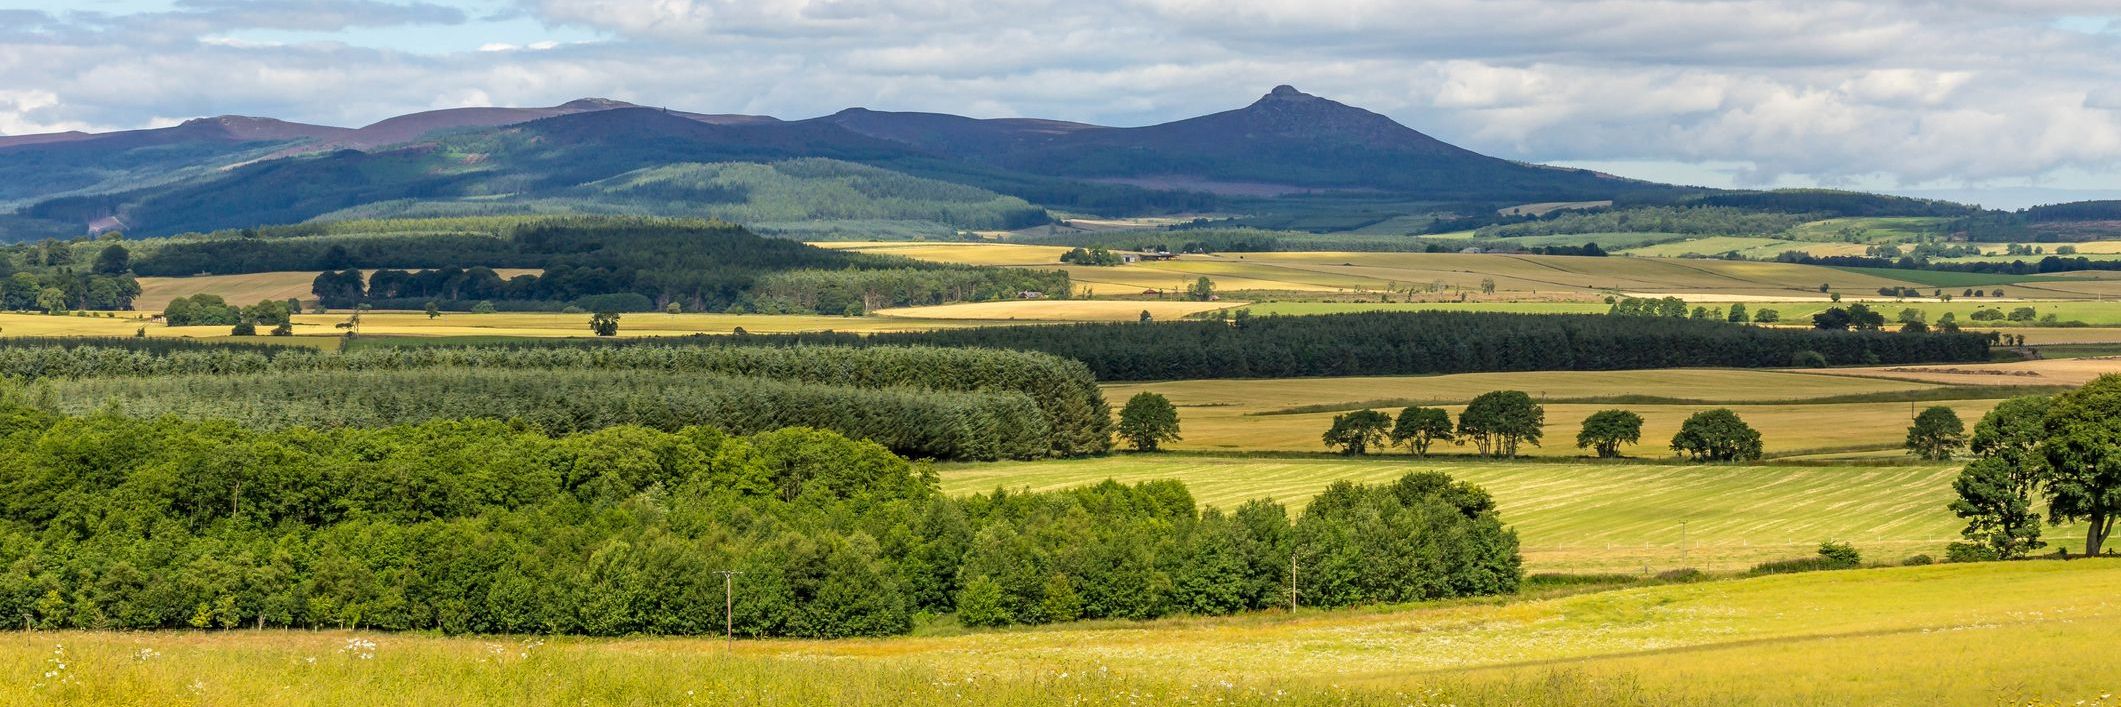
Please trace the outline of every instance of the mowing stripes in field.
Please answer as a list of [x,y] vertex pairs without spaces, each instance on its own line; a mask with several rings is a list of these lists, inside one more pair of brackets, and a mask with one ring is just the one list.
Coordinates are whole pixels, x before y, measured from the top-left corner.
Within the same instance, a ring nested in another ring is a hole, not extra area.
[[[1201,504],[1229,508],[1252,498],[1270,497],[1296,510],[1332,481],[1380,482],[1417,470],[1439,470],[1481,485],[1495,495],[1505,521],[1518,529],[1530,570],[1657,569],[1690,566],[1712,569],[1740,568],[1764,560],[1808,554],[1817,543],[1828,539],[1852,542],[1881,561],[1919,552],[1935,555],[1956,535],[1961,523],[1946,509],[1957,467],[1942,465],[1891,467],[1819,467],[1471,462],[1425,462],[1409,457],[1286,459],[1171,455],[944,467],[942,479],[948,493],[980,493],[999,487],[1050,490],[1114,479],[1127,483],[1166,478],[1184,481]],[[2051,537],[2066,537],[2067,528],[2048,531]]]

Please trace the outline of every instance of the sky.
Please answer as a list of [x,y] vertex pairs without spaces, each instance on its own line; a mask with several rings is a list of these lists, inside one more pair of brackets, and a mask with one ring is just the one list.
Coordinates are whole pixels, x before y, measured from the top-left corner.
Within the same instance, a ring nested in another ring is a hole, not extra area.
[[996,117],[1043,117],[1113,125],[1144,125],[1240,107],[1280,83],[1378,112],[1451,143],[1509,159],[1589,167],[1632,177],[1719,187],[1827,186],[1956,198],[2004,207],[2078,198],[2121,198],[2121,2],[2107,0],[71,0],[0,0],[0,134],[158,127],[201,115],[243,114],[353,127],[425,108],[550,104],[596,96],[701,112],[810,117],[852,106]]

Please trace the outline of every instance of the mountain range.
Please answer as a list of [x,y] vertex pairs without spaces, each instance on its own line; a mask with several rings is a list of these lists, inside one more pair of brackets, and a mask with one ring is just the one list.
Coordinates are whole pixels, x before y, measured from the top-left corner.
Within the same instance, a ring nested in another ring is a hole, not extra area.
[[[108,227],[148,235],[297,222],[321,218],[570,211],[711,215],[748,200],[752,184],[730,181],[729,170],[699,171],[697,165],[827,160],[851,166],[830,171],[837,184],[866,199],[927,203],[899,216],[959,228],[1017,227],[1044,218],[1004,209],[962,218],[948,204],[1021,202],[1034,208],[1098,214],[1230,212],[1357,208],[1379,214],[1475,211],[1526,202],[1661,198],[1704,191],[1494,158],[1453,146],[1373,112],[1280,86],[1243,108],[1146,127],[1111,127],[1042,119],[987,119],[854,108],[807,120],[685,112],[589,98],[542,108],[458,108],[398,116],[356,129],[233,116],[198,119],[165,129],[0,137],[0,207],[17,213],[0,219],[0,231],[13,238],[76,235]],[[874,218],[883,211],[851,207],[821,210],[775,209],[792,218]],[[890,176],[853,177],[855,164]]]

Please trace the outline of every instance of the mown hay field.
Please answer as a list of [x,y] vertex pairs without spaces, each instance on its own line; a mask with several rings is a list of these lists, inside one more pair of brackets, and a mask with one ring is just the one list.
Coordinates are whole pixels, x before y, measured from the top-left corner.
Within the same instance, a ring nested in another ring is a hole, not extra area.
[[[1006,320],[955,319],[900,317],[844,317],[817,315],[742,315],[711,313],[633,313],[621,315],[619,337],[638,337],[728,334],[739,328],[754,333],[813,332],[829,331],[860,332],[916,331],[1013,323]],[[524,338],[589,337],[588,313],[501,312],[488,314],[446,313],[432,319],[422,312],[376,311],[362,314],[361,334],[378,336]],[[230,326],[171,327],[147,320],[142,312],[114,312],[110,318],[94,312],[72,317],[0,312],[0,336],[61,336],[130,337],[144,329],[149,337],[228,338]],[[292,340],[335,340],[347,331],[337,326],[349,320],[350,312],[295,315]]]
[[[1521,454],[1538,457],[1575,457],[1587,453],[1573,444],[1582,420],[1598,410],[1618,408],[1634,411],[1645,419],[1641,443],[1621,447],[1624,456],[1670,460],[1669,442],[1686,417],[1703,410],[1728,406],[1762,433],[1765,451],[1771,456],[1899,448],[1912,415],[1931,405],[1948,405],[1970,424],[2009,393],[1974,390],[1941,395],[1963,399],[1909,402],[1909,398],[1939,394],[1938,386],[1863,369],[1849,369],[1850,376],[1794,371],[1715,369],[1669,369],[1640,371],[1531,372],[1344,378],[1198,380],[1107,385],[1106,396],[1116,407],[1140,391],[1163,394],[1179,408],[1184,439],[1169,446],[1174,450],[1326,452],[1320,438],[1336,414],[1370,407],[1394,414],[1411,403],[1444,408],[1455,418],[1475,395],[1496,390],[1520,390],[1545,403],[1544,446],[1522,448]],[[1984,376],[1981,383],[2041,386],[2072,384],[2061,378]],[[1472,454],[1474,447],[1442,445],[1431,451],[1455,455]],[[1612,396],[1644,396],[1663,399],[1640,402],[1611,401]],[[2079,368],[2121,367],[2094,361]],[[1868,400],[1846,400],[1843,396],[1885,396]]]
[[1176,319],[1224,309],[1242,307],[1247,303],[1226,301],[1204,302],[1169,300],[1151,300],[1145,301],[1076,299],[1070,300],[1035,299],[951,304],[875,310],[869,314],[877,317],[940,320],[978,320],[997,321],[1020,320],[1063,321],[1138,321],[1142,312],[1148,312],[1153,320],[1161,321]]
[[472,637],[335,632],[237,631],[202,633],[11,632],[0,637],[0,701],[11,704],[568,705],[807,705],[1490,704],[1535,705],[1671,704],[2108,704],[2118,689],[2108,650],[2121,621],[2121,560],[2084,560],[1871,569],[1647,587],[1543,598],[1205,619],[1089,623],[949,635],[835,641]]
[[[1168,453],[1095,459],[941,466],[944,490],[965,495],[1002,489],[1047,490],[1093,484],[1109,479],[1131,483],[1163,478],[1184,481],[1199,503],[1229,509],[1249,499],[1270,497],[1298,512],[1309,499],[1334,481],[1386,482],[1415,471],[1440,471],[1484,487],[1495,496],[1502,519],[1519,532],[1527,569],[1536,572],[1651,572],[1687,567],[1715,570],[1740,570],[1762,561],[1807,556],[1824,540],[1848,541],[1884,560],[1924,553],[1939,557],[1963,525],[1948,511],[1957,465],[1858,466],[1704,465],[1418,459],[1404,453],[1357,458],[1228,456]],[[2046,531],[2052,543],[2081,547],[2081,539],[2067,526]]]
[[1060,266],[1058,247],[1009,244],[865,244],[819,243],[823,246],[892,253],[941,262],[1067,269],[1081,290],[1110,295],[1179,287],[1204,275],[1214,280],[1223,291],[1257,290],[1313,293],[1385,290],[1438,284],[1457,290],[1481,291],[1484,281],[1493,281],[1497,292],[1524,295],[1570,295],[1589,298],[1613,291],[1669,293],[1721,293],[1768,297],[1815,293],[1821,283],[1843,291],[1862,292],[1889,286],[1912,286],[1912,282],[1872,274],[1814,266],[1766,262],[1614,257],[1609,258],[1443,253],[1311,252],[1231,253],[1180,256],[1176,259],[1108,267]]

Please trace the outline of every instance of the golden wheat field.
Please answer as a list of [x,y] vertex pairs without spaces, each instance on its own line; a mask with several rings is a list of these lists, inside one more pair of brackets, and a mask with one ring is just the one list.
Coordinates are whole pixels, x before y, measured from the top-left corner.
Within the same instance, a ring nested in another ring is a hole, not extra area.
[[1441,705],[2111,704],[2118,686],[2109,655],[2111,637],[2121,629],[2121,560],[2081,560],[1866,569],[1643,587],[1559,596],[1145,622],[1106,622],[882,639],[722,641],[708,638],[539,638],[282,631],[0,634],[0,702],[24,705],[602,705],[818,705],[985,704],[1008,705]]

